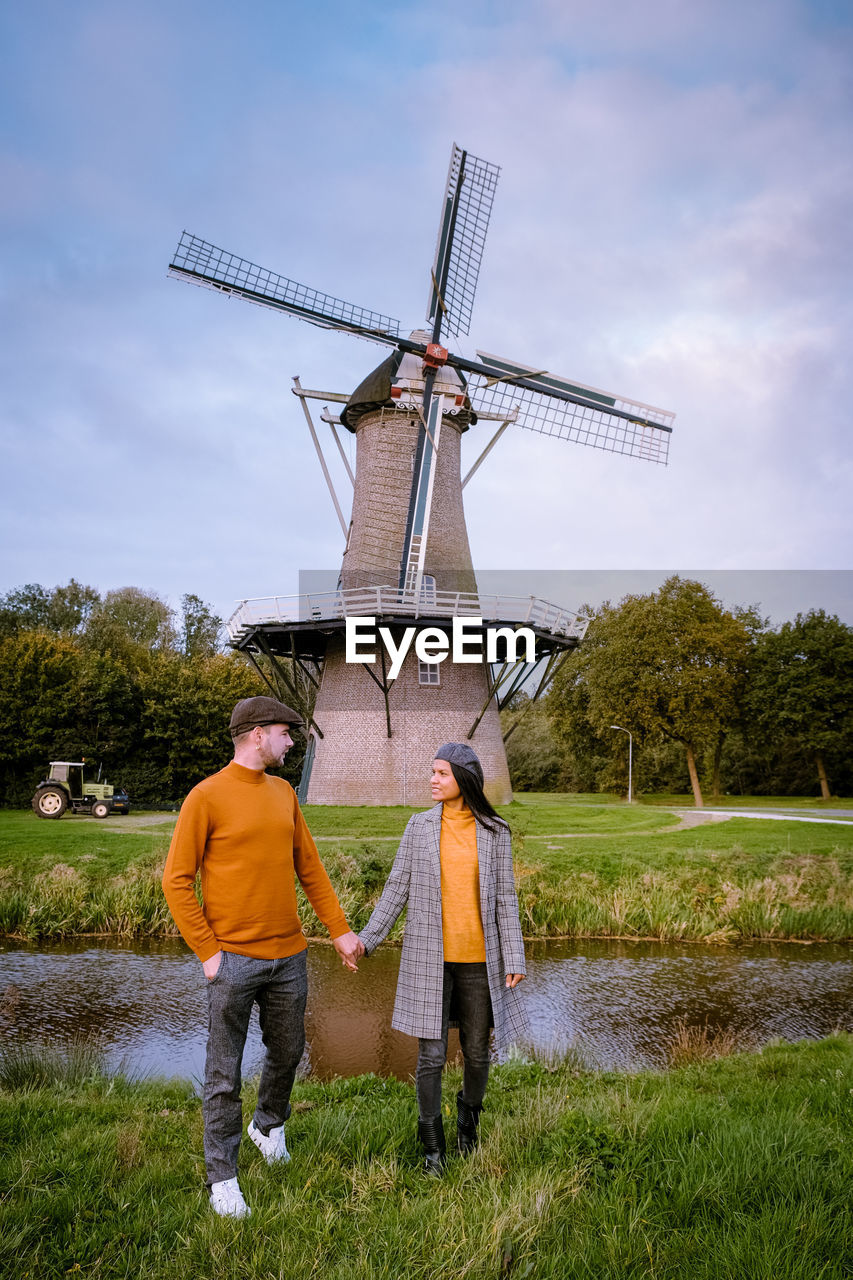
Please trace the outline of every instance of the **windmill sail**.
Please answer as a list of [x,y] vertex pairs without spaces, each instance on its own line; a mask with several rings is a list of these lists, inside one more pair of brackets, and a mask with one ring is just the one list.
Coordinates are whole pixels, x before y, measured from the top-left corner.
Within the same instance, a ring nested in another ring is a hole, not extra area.
[[476,410],[507,418],[517,409],[517,423],[525,428],[585,445],[662,464],[667,462],[674,413],[608,393],[500,357],[477,352],[481,365],[460,361],[461,366],[468,368],[467,391]]
[[428,320],[431,325],[458,335],[469,333],[474,296],[500,168],[461,149],[454,143],[441,217],[428,308]]
[[191,234],[183,232],[168,274],[274,309],[284,311],[321,327],[342,330],[379,342],[395,345],[400,333],[400,323],[393,318],[359,307],[276,274],[236,255],[227,252]]
[[[433,340],[445,360],[448,353],[439,345],[443,330],[467,334],[497,179],[499,167],[469,154],[454,144],[440,222],[428,312]],[[400,590],[419,589],[432,497],[440,415],[436,418],[433,394],[437,365],[428,360],[425,370],[421,415],[399,573]]]

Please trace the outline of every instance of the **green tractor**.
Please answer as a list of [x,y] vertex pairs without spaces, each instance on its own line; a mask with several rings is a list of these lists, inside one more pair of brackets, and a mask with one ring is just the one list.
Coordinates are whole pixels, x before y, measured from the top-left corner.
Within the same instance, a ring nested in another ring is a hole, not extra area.
[[39,782],[32,800],[32,807],[38,818],[59,819],[70,805],[74,813],[85,813],[97,818],[105,818],[113,811],[128,811],[127,797],[121,789],[116,790],[111,784],[90,781],[84,778],[85,762],[56,761],[51,763],[48,778]]

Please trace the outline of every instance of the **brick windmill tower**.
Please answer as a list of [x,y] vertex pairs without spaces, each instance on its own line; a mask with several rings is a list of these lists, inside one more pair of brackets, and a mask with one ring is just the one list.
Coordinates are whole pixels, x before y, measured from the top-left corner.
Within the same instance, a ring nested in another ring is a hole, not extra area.
[[[294,380],[346,540],[338,586],[334,592],[243,601],[228,623],[231,645],[247,654],[276,693],[283,693],[305,713],[309,737],[299,797],[310,803],[428,805],[430,752],[444,740],[469,740],[483,761],[487,792],[496,804],[512,798],[499,711],[522,685],[537,698],[585,631],[585,622],[564,609],[532,597],[486,597],[478,593],[465,524],[462,489],[510,423],[589,446],[665,464],[674,415],[479,351],[475,360],[449,352],[445,336],[467,334],[499,169],[454,145],[442,209],[425,329],[403,338],[399,322],[307,288],[184,232],[169,271],[176,277],[394,348],[351,395],[305,390]],[[353,483],[352,516],[344,517],[308,406],[310,398],[344,404],[339,415],[323,412]],[[479,421],[489,422],[494,432],[469,473],[461,477],[461,435]],[[375,623],[378,640],[347,661],[347,621],[358,617]],[[410,648],[396,670],[392,660],[410,629],[428,629],[431,647]],[[466,620],[469,640],[464,652],[442,659],[460,619]],[[336,430],[341,425],[356,436],[356,468],[353,476]],[[509,634],[522,626],[535,636],[535,654],[520,655]],[[504,631],[502,651],[470,643],[478,630]]]

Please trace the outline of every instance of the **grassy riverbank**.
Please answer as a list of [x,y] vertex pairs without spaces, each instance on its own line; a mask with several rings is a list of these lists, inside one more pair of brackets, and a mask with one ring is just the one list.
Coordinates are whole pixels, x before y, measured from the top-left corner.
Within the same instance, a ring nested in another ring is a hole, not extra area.
[[[724,943],[756,939],[853,940],[853,826],[739,818],[683,828],[677,815],[657,805],[628,806],[569,796],[524,795],[503,811],[512,826],[523,931],[529,937],[639,937]],[[99,821],[65,816],[60,822],[40,822],[32,813],[0,812],[0,934],[34,940],[83,934],[164,935],[175,932],[158,884],[175,817],[152,814]],[[308,808],[309,821],[346,913],[355,929],[363,926],[387,876],[409,808]],[[304,903],[305,928],[312,935],[325,933]]]
[[[39,1055],[29,1061],[6,1057],[0,1072],[0,1274],[36,1280],[71,1274],[98,1280],[143,1276],[148,1280],[306,1280],[378,1280],[491,1277],[702,1280],[839,1280],[853,1269],[853,1143],[853,1039],[839,1034],[819,1043],[770,1046],[760,1053],[721,1059],[663,1073],[595,1074],[509,1063],[493,1072],[480,1152],[465,1162],[455,1159],[441,1184],[423,1180],[417,1169],[411,1085],[372,1077],[297,1085],[288,1137],[294,1159],[283,1169],[269,1169],[247,1141],[242,1147],[241,1183],[254,1214],[242,1223],[214,1219],[203,1195],[200,1103],[187,1085],[108,1078],[86,1054],[75,1066]],[[459,1073],[449,1071],[444,1098],[454,1097]],[[245,1112],[255,1102],[251,1085],[245,1089]]]

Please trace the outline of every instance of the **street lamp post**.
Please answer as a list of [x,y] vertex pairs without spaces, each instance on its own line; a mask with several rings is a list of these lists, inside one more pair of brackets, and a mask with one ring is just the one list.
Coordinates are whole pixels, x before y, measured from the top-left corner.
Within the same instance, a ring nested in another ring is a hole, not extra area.
[[632,803],[632,745],[633,741],[631,732],[618,725],[610,725],[611,729],[627,733],[629,740],[629,763],[628,790],[628,803]]

